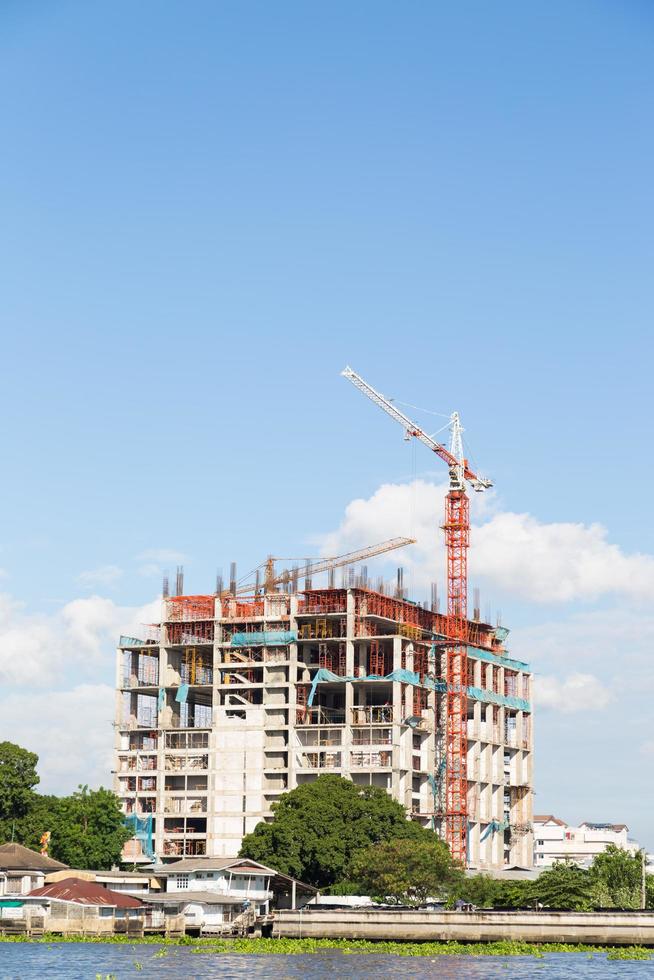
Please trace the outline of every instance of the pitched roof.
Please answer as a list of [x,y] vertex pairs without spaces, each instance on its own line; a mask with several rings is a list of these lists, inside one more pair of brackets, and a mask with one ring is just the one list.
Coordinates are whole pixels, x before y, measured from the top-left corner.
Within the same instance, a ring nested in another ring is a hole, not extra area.
[[566,822],[557,818],[553,815],[533,815],[533,823],[545,823],[552,822],[558,825],[563,827],[568,826]]
[[144,905],[140,900],[132,896],[110,890],[94,882],[83,880],[79,878],[70,877],[54,882],[33,890],[29,893],[29,897],[45,897],[56,900],[72,902],[83,905],[92,906],[104,906],[124,908],[139,908]]
[[223,857],[200,856],[179,860],[163,866],[158,866],[152,870],[157,875],[180,874],[209,871],[218,871],[231,869],[235,872],[240,873],[251,871],[255,873],[276,874],[275,870],[253,860],[236,857],[229,858]]
[[66,869],[66,865],[41,854],[17,843],[10,842],[0,845],[0,869],[10,871],[39,871],[48,872],[57,870]]
[[45,877],[46,884],[61,880],[67,877],[73,877],[89,881],[96,881],[102,883],[109,883],[113,881],[134,881],[134,883],[146,883],[153,888],[160,888],[159,883],[151,871],[143,872],[119,871],[100,871],[85,869],[64,868],[64,869],[47,873]]

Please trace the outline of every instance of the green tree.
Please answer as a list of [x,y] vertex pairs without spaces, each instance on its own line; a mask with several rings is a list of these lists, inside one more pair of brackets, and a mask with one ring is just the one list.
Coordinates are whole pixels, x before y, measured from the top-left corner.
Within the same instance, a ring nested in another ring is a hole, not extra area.
[[634,855],[612,844],[594,859],[590,871],[595,903],[598,907],[632,909],[640,908],[641,900],[642,868],[642,851]]
[[555,862],[551,868],[545,871],[525,889],[525,896],[528,902],[537,902],[547,908],[576,911],[591,911],[594,905],[593,886],[589,871],[568,862]]
[[450,895],[454,899],[460,899],[481,908],[493,908],[500,897],[503,883],[485,874],[476,874],[469,877],[462,877]]
[[36,770],[38,755],[8,741],[0,742],[0,834],[6,839],[11,839],[13,823],[26,815],[35,799],[34,787],[38,784],[39,780]]
[[[25,846],[35,850],[40,849],[40,839],[44,832],[50,831],[53,836],[58,838],[61,818],[61,798],[55,796],[35,794],[34,799],[28,811],[22,819],[16,822],[15,828],[14,839]],[[52,855],[52,849],[48,852]]]
[[42,827],[52,832],[50,856],[74,868],[84,869],[107,870],[119,861],[123,845],[132,834],[124,825],[124,819],[118,798],[110,791],[103,788],[93,791],[86,786],[80,786],[77,792],[68,797],[59,798],[49,812],[45,811],[43,817],[50,820],[50,825]]
[[0,747],[0,843],[12,839],[35,850],[39,849],[41,836],[48,830],[51,834],[49,855],[73,868],[107,870],[119,860],[122,847],[132,834],[125,826],[118,798],[109,790],[90,791],[87,786],[80,786],[77,792],[67,797],[36,794],[33,788],[40,782],[36,770],[39,756],[10,742],[1,742]]
[[533,907],[535,900],[531,895],[530,889],[533,884],[530,880],[524,879],[517,879],[508,881],[496,881],[497,891],[493,901],[493,907],[503,909],[517,909]]
[[284,873],[320,887],[329,886],[344,879],[353,856],[371,844],[395,838],[433,839],[433,833],[406,819],[405,809],[380,788],[358,786],[336,775],[325,774],[282,795],[273,807],[273,820],[269,823],[261,822],[243,841],[240,854],[265,863]]
[[647,874],[646,879],[646,909],[654,909],[654,875]]
[[454,863],[447,845],[432,834],[431,838],[413,839],[393,839],[374,844],[359,852],[352,858],[351,877],[359,883],[362,893],[371,895],[377,899],[398,904],[421,905],[429,898],[444,898],[447,890],[460,881],[463,875],[461,868]]

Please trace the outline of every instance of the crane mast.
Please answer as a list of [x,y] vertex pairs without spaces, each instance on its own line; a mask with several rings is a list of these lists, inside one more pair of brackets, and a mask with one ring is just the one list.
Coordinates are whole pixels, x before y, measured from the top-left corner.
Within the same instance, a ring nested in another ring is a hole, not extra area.
[[383,395],[347,366],[341,374],[404,428],[406,438],[417,438],[446,462],[449,472],[449,489],[445,503],[445,519],[442,528],[445,534],[447,573],[447,610],[445,768],[445,825],[446,839],[454,859],[465,865],[467,858],[467,594],[467,555],[470,535],[469,500],[466,490],[467,482],[479,493],[492,485],[491,481],[474,473],[469,467],[463,452],[462,427],[458,413],[454,411],[450,417],[450,448],[438,443]]

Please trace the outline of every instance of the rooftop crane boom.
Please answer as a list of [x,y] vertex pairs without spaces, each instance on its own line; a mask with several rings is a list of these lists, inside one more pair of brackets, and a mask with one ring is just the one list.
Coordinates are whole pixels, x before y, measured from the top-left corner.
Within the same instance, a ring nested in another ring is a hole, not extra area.
[[469,545],[469,501],[466,491],[466,482],[476,491],[481,492],[493,485],[491,481],[474,473],[463,455],[462,428],[458,412],[453,412],[450,417],[450,449],[438,443],[351,368],[347,367],[340,373],[405,429],[406,438],[416,437],[445,462],[449,470],[449,491],[446,498],[444,530],[446,545],[448,594],[447,622],[446,683],[447,718],[445,744],[445,821],[446,839],[454,859],[465,865],[467,857],[467,831],[468,817],[467,794],[467,552]]
[[443,459],[450,469],[462,470],[456,474],[462,489],[466,479],[476,492],[480,492],[492,486],[491,481],[474,473],[469,467],[467,462],[463,457],[461,439],[462,430],[458,413],[454,412],[450,418],[453,440],[452,451],[436,441],[403,413],[388,399],[371,386],[359,375],[347,366],[341,374],[363,393],[403,427],[408,437],[415,437]]
[[[415,543],[415,539],[406,537],[396,537],[343,555],[325,558],[306,564],[301,570],[301,574],[307,577],[319,573],[365,560],[406,546]],[[282,560],[271,556],[262,564],[265,569],[264,579],[265,591],[272,591],[279,585],[288,581],[288,571],[275,575],[274,561]],[[244,594],[253,592],[253,586],[250,584],[239,587],[236,594]]]

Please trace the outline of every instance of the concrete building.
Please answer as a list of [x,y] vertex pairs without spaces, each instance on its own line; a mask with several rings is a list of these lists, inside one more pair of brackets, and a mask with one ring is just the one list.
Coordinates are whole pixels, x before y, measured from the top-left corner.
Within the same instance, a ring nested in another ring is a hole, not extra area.
[[582,866],[589,866],[597,855],[603,852],[611,844],[635,854],[639,845],[628,838],[628,827],[623,824],[609,824],[584,822],[577,827],[570,825],[552,815],[534,815],[534,867],[539,868],[550,866],[556,861],[571,861]]
[[[339,774],[359,785],[377,785],[403,804],[409,817],[444,834],[446,709],[445,704],[445,617],[418,604],[358,585],[353,587],[295,590],[241,599],[233,596],[174,596],[164,599],[161,620],[146,639],[121,637],[117,660],[117,685],[115,789],[136,834],[124,853],[129,862],[212,856],[235,857],[245,834],[271,815],[271,807],[281,794],[326,772]],[[503,645],[508,631],[475,621],[468,622],[467,696],[468,864],[481,869],[532,865],[532,772],[531,677],[527,664],[511,659]]]

